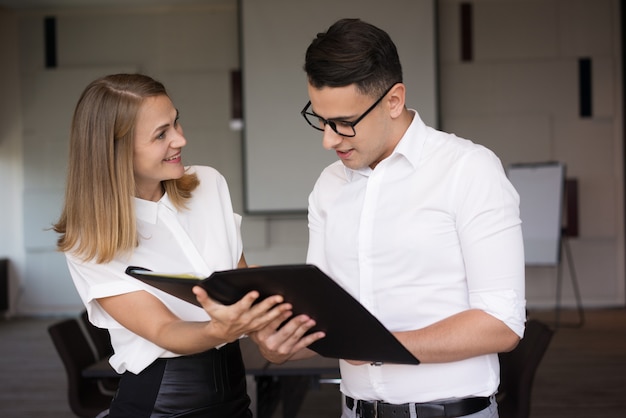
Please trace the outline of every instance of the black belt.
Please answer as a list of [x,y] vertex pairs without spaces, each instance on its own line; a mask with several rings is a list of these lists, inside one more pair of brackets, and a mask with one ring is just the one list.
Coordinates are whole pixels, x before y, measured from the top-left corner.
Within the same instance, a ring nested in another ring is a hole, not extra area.
[[472,397],[454,400],[428,403],[402,404],[394,404],[378,401],[368,401],[356,400],[350,397],[345,396],[347,407],[352,410],[355,404],[357,405],[357,412],[361,418],[407,418],[411,416],[410,409],[414,406],[418,418],[449,418],[460,417],[481,411],[489,406],[491,402],[489,397]]

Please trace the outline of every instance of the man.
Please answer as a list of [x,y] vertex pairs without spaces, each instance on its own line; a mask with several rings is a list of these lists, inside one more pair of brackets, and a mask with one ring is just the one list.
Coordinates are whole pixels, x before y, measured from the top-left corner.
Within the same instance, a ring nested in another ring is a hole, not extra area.
[[[335,151],[340,160],[324,169],[309,198],[309,245],[307,262],[318,266],[364,305],[422,362],[418,365],[376,364],[341,359],[341,390],[345,397],[343,417],[498,417],[494,395],[499,383],[498,353],[514,349],[523,334],[525,317],[524,261],[518,195],[506,177],[498,158],[484,147],[425,126],[417,112],[406,108],[401,66],[395,45],[384,31],[357,19],[342,19],[315,38],[307,49],[305,63],[310,101],[301,113],[312,127],[323,132],[323,147]],[[315,323],[303,314],[279,329],[280,321],[253,336],[265,356],[274,363],[304,357],[312,353],[304,347],[324,336],[318,332],[302,337]]]

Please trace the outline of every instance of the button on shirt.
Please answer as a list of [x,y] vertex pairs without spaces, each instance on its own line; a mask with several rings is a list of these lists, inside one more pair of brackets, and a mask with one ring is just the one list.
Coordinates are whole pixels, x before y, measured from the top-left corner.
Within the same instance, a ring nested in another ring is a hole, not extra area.
[[124,328],[102,309],[95,299],[142,290],[148,291],[159,299],[179,318],[189,321],[206,321],[211,319],[203,309],[161,291],[125,274],[126,268],[130,265],[138,266],[165,273],[193,273],[205,277],[216,271],[236,268],[242,253],[242,243],[240,231],[241,217],[233,212],[226,182],[222,175],[210,167],[194,166],[189,168],[188,173],[197,173],[200,183],[187,203],[187,209],[177,210],[166,193],[157,203],[134,198],[139,244],[131,254],[117,256],[110,263],[100,264],[91,261],[85,262],[66,252],[69,270],[76,288],[87,309],[90,319],[95,325],[109,330],[115,354],[110,358],[110,363],[119,374],[127,370],[137,374],[159,357],[174,357],[178,355],[162,348]]
[[[525,316],[524,261],[518,195],[506,176],[498,158],[488,149],[464,139],[426,127],[414,110],[412,123],[392,154],[373,169],[350,170],[338,160],[322,172],[309,198],[309,222],[310,238],[307,262],[318,266],[357,299],[392,332],[420,329],[457,313],[470,309],[481,309],[501,320],[519,335],[523,335]],[[340,362],[343,393],[356,399],[385,401],[393,403],[424,402],[454,397],[489,396],[498,389],[499,367],[497,353],[449,363],[410,365],[354,366],[344,361]]]

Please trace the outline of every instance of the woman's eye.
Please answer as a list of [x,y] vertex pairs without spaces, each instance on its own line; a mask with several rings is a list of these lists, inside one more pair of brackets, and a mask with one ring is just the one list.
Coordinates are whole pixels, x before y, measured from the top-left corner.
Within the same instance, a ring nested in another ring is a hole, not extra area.
[[166,135],[166,131],[162,131],[157,137],[157,139],[164,139]]

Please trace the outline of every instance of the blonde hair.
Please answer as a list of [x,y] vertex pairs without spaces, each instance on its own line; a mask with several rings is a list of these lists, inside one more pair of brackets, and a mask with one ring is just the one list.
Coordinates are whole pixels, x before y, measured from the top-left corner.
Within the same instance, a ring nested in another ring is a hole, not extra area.
[[[131,252],[138,244],[136,222],[133,197],[136,193],[133,165],[133,142],[137,113],[145,98],[167,94],[163,84],[147,76],[138,74],[114,74],[95,80],[86,87],[77,104],[71,125],[69,162],[64,207],[60,218],[53,228],[60,236],[57,242],[58,251],[71,251],[84,260],[94,260],[98,263],[110,262],[119,252]],[[178,179],[164,181],[163,186],[173,204],[182,210],[199,182],[195,174],[186,174]]]

